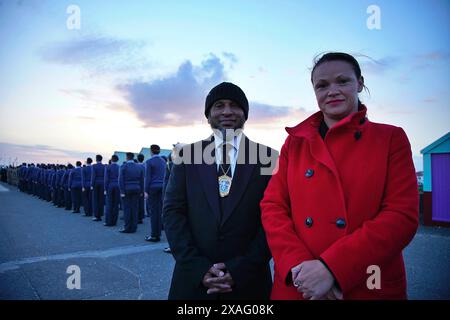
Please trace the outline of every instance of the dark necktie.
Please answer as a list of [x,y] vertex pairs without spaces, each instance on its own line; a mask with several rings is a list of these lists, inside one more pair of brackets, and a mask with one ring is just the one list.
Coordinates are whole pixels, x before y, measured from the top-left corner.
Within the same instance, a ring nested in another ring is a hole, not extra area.
[[[233,147],[231,144],[222,144],[221,149],[223,149],[218,152],[222,152],[222,159],[220,162],[218,172],[218,176],[226,175],[230,177],[231,178],[232,177],[231,170],[231,160],[229,154],[230,149]],[[228,197],[219,197],[220,211],[220,221],[222,221],[224,212],[225,212],[226,208],[226,204],[228,201]]]
[[224,175],[228,175],[226,176],[232,177],[231,170],[231,159],[229,155],[230,150],[234,147],[232,145],[228,143],[224,143],[221,147],[222,151],[222,160],[219,167],[219,176]]

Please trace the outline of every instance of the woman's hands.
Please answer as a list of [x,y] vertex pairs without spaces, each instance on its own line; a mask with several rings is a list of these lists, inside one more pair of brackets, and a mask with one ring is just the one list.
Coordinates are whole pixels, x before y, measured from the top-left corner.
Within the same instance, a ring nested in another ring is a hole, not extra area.
[[333,276],[320,260],[309,260],[311,261],[306,261],[296,266],[291,269],[292,275],[292,280],[299,293],[303,293],[303,298],[312,300],[323,299],[328,299],[333,300],[338,299],[342,299],[342,294],[334,285],[334,280]]

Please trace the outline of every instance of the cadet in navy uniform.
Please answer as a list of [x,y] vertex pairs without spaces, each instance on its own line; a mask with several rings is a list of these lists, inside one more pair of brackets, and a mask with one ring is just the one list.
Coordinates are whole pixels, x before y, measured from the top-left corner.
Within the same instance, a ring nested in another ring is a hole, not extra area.
[[72,207],[72,202],[71,195],[69,189],[69,177],[70,173],[73,168],[73,164],[68,164],[68,165],[64,172],[62,179],[62,186],[64,194],[64,198],[65,210],[71,211]]
[[164,176],[166,165],[166,161],[159,155],[160,151],[160,147],[157,145],[151,145],[150,149],[151,151],[152,157],[145,162],[145,196],[148,202],[148,208],[150,209],[151,231],[151,235],[145,237],[145,241],[156,242],[160,241],[162,222],[162,192]]
[[[167,159],[166,164],[162,193],[162,200],[164,204],[164,201],[165,193],[172,169],[173,165],[173,160],[177,158],[180,153],[182,149],[182,148],[187,144],[178,142],[175,144],[173,144],[173,148]],[[170,247],[166,247],[162,250],[166,253],[171,253],[171,249]]]
[[65,171],[65,166],[60,164],[59,169],[57,172],[56,184],[58,199],[57,207],[64,207],[65,205],[64,197],[63,180],[64,175]]
[[125,223],[124,228],[119,231],[123,233],[132,233],[136,232],[137,226],[138,214],[139,198],[142,194],[144,190],[144,168],[133,161],[134,154],[130,152],[126,154],[127,162],[121,166],[119,176],[119,184],[121,196],[123,200],[124,210],[124,217]]
[[94,216],[93,221],[101,221],[101,217],[103,216],[104,208],[104,178],[105,166],[102,162],[102,155],[96,155],[96,164],[92,165],[91,181],[92,199],[92,207]]
[[34,166],[33,168],[31,176],[32,186],[32,195],[35,196],[36,196],[37,192],[37,181],[36,183],[37,176],[39,169],[40,164],[36,164],[35,168]]
[[32,194],[32,173],[34,169],[34,165],[32,162],[28,167],[26,172],[25,175],[26,186],[27,192],[28,194]]
[[68,183],[71,194],[73,206],[73,213],[80,213],[80,209],[82,197],[82,182],[81,178],[82,174],[81,163],[82,162],[78,161],[76,163],[76,168],[71,170],[70,174],[69,175],[69,183]]
[[82,168],[82,192],[83,206],[85,214],[85,216],[92,216],[92,201],[91,182],[92,168],[91,163],[92,165],[92,160],[89,156],[86,161],[86,166]]
[[119,166],[116,162],[119,160],[117,155],[113,155],[111,159],[111,164],[105,167],[104,185],[105,191],[105,195],[107,195],[106,201],[105,221],[104,226],[116,226],[117,222],[119,210],[120,194],[118,178],[119,178]]
[[52,195],[52,201],[54,206],[57,206],[57,190],[56,185],[57,171],[59,167],[58,165],[55,165],[53,169],[53,172],[50,184],[51,185]]
[[[139,198],[138,218],[138,224],[142,224],[143,222],[144,217],[145,213],[145,198],[143,193]],[[141,165],[144,169],[145,170],[144,160],[145,158],[143,154],[138,154],[137,158],[139,165]]]
[[54,164],[52,168],[52,172],[49,184],[50,185],[51,197],[51,201],[53,205],[56,205],[56,192],[55,187],[56,175],[58,167],[58,165]]
[[44,175],[44,198],[48,203],[51,199],[50,183],[51,173],[51,164],[47,164]]
[[[108,214],[108,208],[109,210],[108,203],[108,196],[107,189],[104,183],[104,188],[103,193],[104,191],[104,209],[105,221]],[[111,159],[109,159],[108,162],[108,164],[105,164],[104,169],[105,167],[105,171],[104,175],[106,175],[106,170],[109,165],[111,165]]]

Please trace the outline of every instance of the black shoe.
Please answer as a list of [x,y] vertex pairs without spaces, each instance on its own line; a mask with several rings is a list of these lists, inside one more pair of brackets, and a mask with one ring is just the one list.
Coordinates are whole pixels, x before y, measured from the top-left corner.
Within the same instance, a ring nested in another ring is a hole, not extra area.
[[140,220],[139,219],[138,224],[143,224],[143,222],[144,221]]
[[119,232],[124,233],[133,233],[136,231],[125,230],[127,229],[123,229],[119,230]]
[[161,240],[159,239],[161,238],[157,237],[146,236],[145,239],[146,241],[153,242],[158,242]]
[[93,221],[101,221],[101,218],[98,218],[96,217],[91,220]]
[[110,227],[108,226],[115,226],[112,224],[105,223],[102,225]]
[[162,250],[166,253],[171,253],[171,248],[169,247],[165,248]]
[[73,213],[80,213],[80,211],[76,211],[78,210],[71,212]]

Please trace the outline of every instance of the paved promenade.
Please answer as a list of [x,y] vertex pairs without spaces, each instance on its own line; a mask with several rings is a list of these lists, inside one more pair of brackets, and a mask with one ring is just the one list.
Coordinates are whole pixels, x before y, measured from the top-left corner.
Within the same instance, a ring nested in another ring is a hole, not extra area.
[[[18,192],[14,187],[0,183],[0,300],[11,299],[144,299],[160,300],[167,298],[174,261],[172,255],[162,252],[167,245],[165,238],[159,243],[154,244],[144,241],[144,237],[148,234],[150,227],[148,218],[144,219],[144,224],[138,226],[138,231],[134,234],[122,234],[118,232],[124,220],[119,220],[119,227],[104,227],[102,222],[94,222],[88,217],[55,207],[49,203],[27,194]],[[409,284],[408,292],[410,299],[450,299],[450,229],[421,227],[413,241],[404,252]],[[68,276],[67,267],[77,265],[81,272],[80,283],[81,289],[68,290],[67,285]]]

